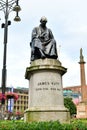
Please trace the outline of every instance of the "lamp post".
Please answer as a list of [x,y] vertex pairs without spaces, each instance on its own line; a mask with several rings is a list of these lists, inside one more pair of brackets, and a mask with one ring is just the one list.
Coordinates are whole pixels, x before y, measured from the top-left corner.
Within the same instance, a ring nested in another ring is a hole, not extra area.
[[4,47],[3,58],[3,62],[2,77],[2,81],[1,85],[2,91],[2,102],[1,103],[3,107],[5,104],[5,99],[3,98],[5,94],[6,86],[6,70],[7,72],[6,67],[6,61],[7,49],[7,45],[8,31],[8,26],[11,25],[11,21],[8,20],[9,16],[9,13],[12,11],[16,11],[16,18],[15,16],[14,21],[18,21],[17,22],[21,20],[19,16],[18,17],[18,13],[21,9],[18,3],[20,1],[18,0],[12,0],[8,1],[10,0],[3,1],[5,0],[0,0],[0,11],[3,11],[5,16],[4,19],[5,17],[5,23],[2,23],[1,27],[4,28]]

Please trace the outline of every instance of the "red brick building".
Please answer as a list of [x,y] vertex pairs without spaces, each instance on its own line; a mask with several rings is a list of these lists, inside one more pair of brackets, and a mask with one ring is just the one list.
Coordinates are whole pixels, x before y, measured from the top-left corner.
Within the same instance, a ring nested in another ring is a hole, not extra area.
[[81,93],[81,86],[69,86],[71,87],[66,87],[62,89],[64,90],[72,90],[74,92]]

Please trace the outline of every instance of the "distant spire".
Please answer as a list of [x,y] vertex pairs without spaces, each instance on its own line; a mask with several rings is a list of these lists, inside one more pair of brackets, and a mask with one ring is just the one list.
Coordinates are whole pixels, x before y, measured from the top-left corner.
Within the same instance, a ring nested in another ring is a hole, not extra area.
[[82,53],[83,49],[82,51],[82,47],[80,50],[80,62],[78,63],[82,64],[80,63],[85,63],[83,54]]

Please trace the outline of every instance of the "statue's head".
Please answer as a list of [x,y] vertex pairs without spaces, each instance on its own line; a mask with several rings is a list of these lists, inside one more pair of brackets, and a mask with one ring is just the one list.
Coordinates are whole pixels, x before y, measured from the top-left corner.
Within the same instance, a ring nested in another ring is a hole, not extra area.
[[42,23],[43,22],[47,23],[47,19],[44,15],[42,18],[41,16],[40,22]]

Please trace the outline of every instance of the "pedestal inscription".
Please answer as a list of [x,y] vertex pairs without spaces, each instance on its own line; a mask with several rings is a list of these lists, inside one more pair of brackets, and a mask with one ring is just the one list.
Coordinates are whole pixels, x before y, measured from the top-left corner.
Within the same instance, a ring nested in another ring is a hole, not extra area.
[[[29,93],[29,107],[34,107],[35,105],[35,107],[39,106],[43,107],[41,106],[55,106],[62,105],[63,103],[63,99],[62,95],[63,97],[62,90],[61,75],[52,70],[53,71],[47,70],[42,70],[40,73],[40,71],[33,73],[35,74],[31,76],[30,81],[30,88],[31,86]],[[60,99],[57,98],[59,97]],[[32,85],[33,83],[33,87]]]

